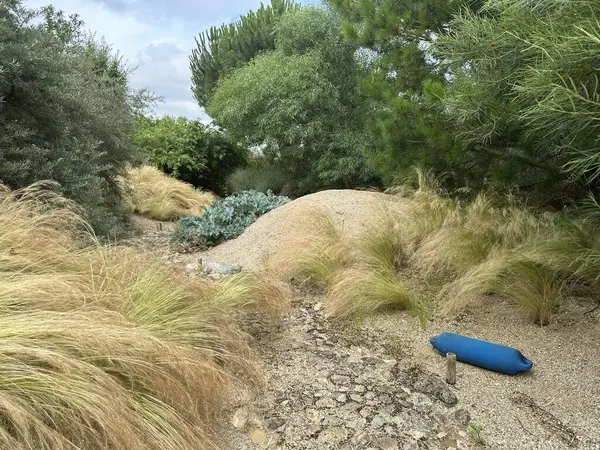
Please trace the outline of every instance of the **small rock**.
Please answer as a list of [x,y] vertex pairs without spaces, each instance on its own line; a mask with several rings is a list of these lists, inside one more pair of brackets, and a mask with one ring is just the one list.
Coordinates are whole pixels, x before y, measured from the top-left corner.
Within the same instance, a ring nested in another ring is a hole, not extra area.
[[255,444],[263,444],[265,443],[267,439],[267,435],[266,434],[263,430],[259,429],[255,429],[251,434],[251,441]]
[[320,432],[321,428],[321,426],[317,423],[312,423],[308,425],[307,431],[309,436],[313,436]]
[[323,305],[320,301],[319,303],[315,304],[313,308],[315,312],[316,310],[317,312],[323,309]]
[[470,414],[466,409],[462,408],[457,410],[454,413],[454,417],[456,421],[460,424],[464,426],[467,426],[471,420],[471,418]]
[[347,399],[347,398],[346,394],[341,394],[336,397],[336,400],[341,403],[346,403]]
[[284,425],[285,425],[286,421],[283,419],[279,417],[276,417],[268,419],[265,422],[265,427],[267,431],[275,431],[277,430]]
[[338,392],[342,392],[345,393],[349,391],[349,388],[345,386],[341,386],[338,388]]
[[327,349],[323,349],[321,350],[321,354],[324,358],[328,359],[332,359],[335,358],[336,354],[332,351]]
[[360,393],[364,393],[366,390],[365,386],[359,384],[354,386],[354,392]]
[[446,437],[447,435],[447,433],[445,432],[441,432],[436,435],[436,438],[440,440]]
[[354,412],[361,408],[362,405],[359,404],[354,402],[349,402],[340,408],[340,411],[349,412]]
[[398,435],[395,428],[389,425],[384,426],[384,430],[387,436],[391,437],[395,437]]
[[413,388],[418,391],[436,398],[448,406],[454,406],[458,401],[457,397],[441,379],[430,375],[421,374],[413,385]]
[[360,410],[360,414],[362,417],[366,417],[370,416],[373,413],[373,409],[369,407],[365,407]]
[[387,394],[383,394],[379,396],[379,401],[382,403],[386,404],[391,403],[391,397]]
[[358,403],[362,402],[363,400],[362,396],[358,394],[353,393],[351,394],[350,395],[350,399]]
[[348,433],[345,427],[329,427],[322,431],[318,436],[317,440],[325,444],[340,444],[348,438]]
[[412,438],[418,441],[423,439],[426,437],[426,433],[424,433],[421,431],[414,429],[413,429],[408,432],[408,433]]
[[217,262],[213,261],[204,261],[200,260],[200,265],[201,269],[204,274],[223,275],[230,275],[238,273],[242,271],[242,266],[238,264],[231,265]]
[[381,386],[377,386],[376,389],[378,392],[383,393],[391,394],[395,392],[395,390],[392,386],[386,385],[379,385]]
[[467,443],[463,441],[457,441],[456,445],[456,449],[459,450],[468,450],[469,448]]
[[366,356],[362,358],[362,360],[363,362],[368,365],[374,365],[379,364],[384,362],[384,360],[382,358],[370,356]]
[[319,408],[333,408],[337,406],[337,404],[333,399],[327,397],[323,398],[322,398],[315,403],[315,406]]
[[380,413],[389,415],[393,415],[395,408],[393,405],[387,405],[389,406],[380,407],[379,410]]
[[235,428],[239,429],[243,429],[246,425],[248,421],[249,417],[249,411],[247,407],[239,407],[235,412],[233,416],[232,423]]
[[385,450],[397,450],[398,448],[398,441],[395,439],[388,437],[382,437],[375,440],[374,444],[378,449]]
[[332,375],[331,377],[331,381],[335,384],[341,385],[346,384],[346,385],[350,383],[350,377],[343,375]]
[[376,429],[381,428],[385,423],[385,419],[380,415],[376,415],[371,421],[371,427]]

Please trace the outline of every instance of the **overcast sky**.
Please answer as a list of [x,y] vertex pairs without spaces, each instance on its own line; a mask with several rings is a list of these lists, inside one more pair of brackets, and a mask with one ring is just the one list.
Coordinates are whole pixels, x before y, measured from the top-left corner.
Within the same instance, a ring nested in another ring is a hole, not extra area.
[[[190,90],[191,86],[188,57],[194,45],[194,37],[210,26],[233,21],[243,14],[260,6],[262,0],[24,0],[27,6],[37,8],[51,3],[68,14],[77,13],[85,23],[87,29],[101,35],[120,52],[132,67],[137,67],[131,81],[133,88],[147,87],[164,98],[165,102],[157,108],[156,114],[183,115],[192,118],[197,117],[207,120],[206,116],[197,104]],[[304,0],[303,4],[316,3],[316,0]]]

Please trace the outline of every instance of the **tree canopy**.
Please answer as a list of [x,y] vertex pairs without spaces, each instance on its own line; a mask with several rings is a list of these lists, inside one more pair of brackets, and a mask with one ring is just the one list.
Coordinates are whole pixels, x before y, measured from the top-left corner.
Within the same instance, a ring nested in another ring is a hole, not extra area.
[[136,107],[145,105],[144,96],[131,90],[128,84],[129,71],[107,45],[84,34],[81,30],[82,23],[77,16],[67,17],[52,8],[43,9],[43,21],[34,22],[37,13],[24,7],[19,0],[0,2],[0,149],[0,179],[11,188],[23,187],[41,179],[52,179],[59,183],[63,194],[81,203],[85,208],[89,219],[99,232],[107,232],[124,220],[125,215],[120,212],[120,192],[117,179],[123,172],[127,163],[136,159],[136,150],[129,137],[133,130]]
[[272,163],[284,169],[296,186],[297,193],[304,193],[326,187],[347,187],[373,181],[373,173],[366,168],[362,152],[368,143],[363,126],[364,111],[356,85],[359,67],[354,57],[355,47],[343,39],[338,19],[331,13],[319,8],[303,8],[285,14],[275,29],[276,50],[255,57],[250,63],[236,70],[221,80],[209,104],[208,113],[236,138],[252,145],[266,144],[265,151]]
[[196,48],[192,50],[190,58],[190,65],[192,76],[192,90],[200,106],[206,107],[220,77],[243,65],[262,52],[273,50],[275,46],[274,29],[280,18],[288,11],[298,7],[290,0],[271,0],[271,4],[267,6],[262,5],[257,11],[252,11],[242,17],[236,22],[218,27],[214,26],[199,35],[196,41]]

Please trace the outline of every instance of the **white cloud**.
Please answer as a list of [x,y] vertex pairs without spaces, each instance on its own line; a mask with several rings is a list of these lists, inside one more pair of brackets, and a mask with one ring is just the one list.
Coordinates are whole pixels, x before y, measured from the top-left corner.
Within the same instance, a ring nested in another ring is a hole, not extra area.
[[216,2],[212,0],[174,0],[167,2],[159,0],[26,0],[25,5],[32,8],[38,8],[50,3],[69,14],[77,13],[85,23],[86,29],[104,37],[128,62],[131,67],[137,67],[131,79],[132,88],[149,88],[165,99],[165,103],[161,104],[156,110],[157,114],[183,115],[191,118],[196,117],[206,121],[208,117],[198,105],[192,95],[188,57],[195,44],[194,39],[200,32],[211,26],[230,21],[260,5],[260,0],[230,0],[222,2]]

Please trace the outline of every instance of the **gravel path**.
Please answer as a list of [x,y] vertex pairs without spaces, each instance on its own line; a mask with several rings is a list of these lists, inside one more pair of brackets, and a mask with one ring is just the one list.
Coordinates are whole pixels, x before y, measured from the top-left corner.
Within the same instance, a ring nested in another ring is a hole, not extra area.
[[[434,319],[424,331],[413,318],[401,313],[373,316],[360,324],[350,324],[344,331],[323,320],[320,315],[320,295],[298,291],[293,312],[276,332],[266,328],[259,333],[258,347],[265,361],[266,387],[260,395],[242,394],[235,406],[223,420],[230,448],[309,449],[444,449],[477,448],[541,450],[567,449],[600,450],[600,310],[586,315],[586,305],[571,304],[545,328],[526,323],[507,305],[499,300],[450,322],[446,319]],[[225,263],[239,263],[246,269],[256,269],[288,239],[311,209],[325,210],[350,233],[361,232],[380,208],[402,208],[402,201],[380,193],[352,191],[326,191],[301,198],[258,219],[242,236],[201,254],[176,254],[163,252],[164,259],[195,269],[199,257]],[[452,331],[516,347],[535,363],[531,373],[516,377],[504,376],[459,363],[457,386],[443,390],[456,396],[457,406],[448,406],[429,388],[414,384],[419,380],[439,380],[445,364],[428,343],[429,337],[444,331]],[[479,443],[475,429],[464,426],[468,412],[472,422],[481,430]],[[230,424],[235,417],[237,426],[244,422],[240,430]],[[414,286],[416,290],[427,291],[427,286]]]
[[241,400],[229,413],[231,424],[228,440],[234,449],[303,449],[310,450],[333,449],[379,449],[384,450],[425,448],[429,449],[468,448],[473,438],[468,432],[469,412],[462,408],[453,390],[437,376],[397,360],[381,349],[357,345],[343,338],[322,316],[318,297],[297,290],[294,309],[278,332],[262,329],[258,346],[265,362],[266,390],[256,395],[243,395]]

